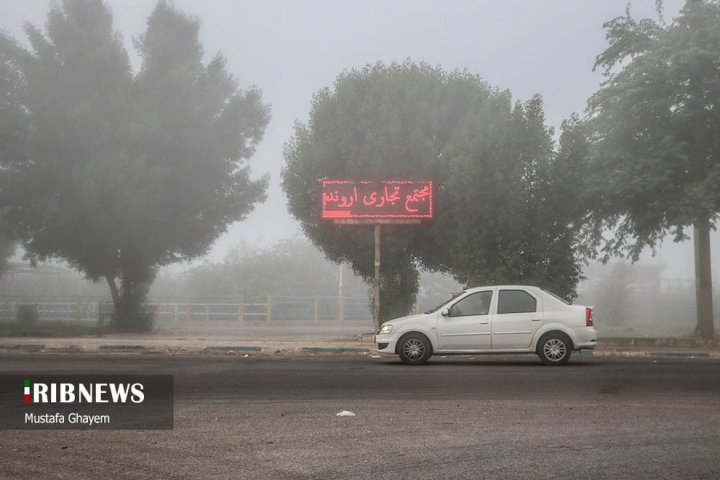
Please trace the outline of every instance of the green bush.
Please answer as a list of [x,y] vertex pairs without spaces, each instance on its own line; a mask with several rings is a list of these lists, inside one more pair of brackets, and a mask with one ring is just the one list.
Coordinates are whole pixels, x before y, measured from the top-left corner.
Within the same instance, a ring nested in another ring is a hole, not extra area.
[[139,305],[133,304],[121,304],[119,309],[116,310],[113,316],[113,323],[110,329],[121,332],[147,332],[152,331],[154,327],[155,315],[156,311],[154,305],[144,304]]
[[18,325],[24,326],[28,326],[32,325],[36,323],[38,319],[38,312],[37,305],[29,304],[22,304],[18,306],[17,317],[17,321]]

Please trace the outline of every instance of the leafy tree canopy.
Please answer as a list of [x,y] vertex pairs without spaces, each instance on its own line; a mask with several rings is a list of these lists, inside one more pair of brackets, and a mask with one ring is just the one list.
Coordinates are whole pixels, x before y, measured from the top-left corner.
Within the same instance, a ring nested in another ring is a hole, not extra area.
[[7,270],[8,266],[8,259],[15,253],[16,249],[16,242],[5,234],[0,231],[0,277]]
[[226,71],[224,58],[219,54],[205,65],[198,37],[199,22],[161,1],[149,17],[146,31],[135,43],[143,61],[139,72],[133,73],[121,36],[113,30],[111,10],[101,0],[67,0],[49,9],[45,33],[29,23],[25,28],[31,47],[28,51],[6,36],[0,36],[0,88],[13,92],[10,119],[0,117],[0,122],[12,124],[10,141],[3,142],[3,171],[0,195],[9,220],[31,260],[64,259],[92,280],[107,279],[115,302],[120,328],[129,328],[142,316],[139,307],[159,266],[202,255],[230,223],[244,218],[264,196],[268,179],[251,180],[248,163],[270,117],[257,89],[240,90],[234,77]]
[[456,135],[446,147],[448,175],[446,179],[448,223],[442,230],[438,247],[449,246],[448,257],[449,270],[461,281],[469,285],[521,283],[539,285],[569,299],[575,298],[585,252],[578,240],[578,232],[585,209],[582,202],[581,179],[585,149],[580,137],[578,120],[574,118],[564,123],[558,152],[554,148],[551,133],[545,125],[541,100],[538,96],[523,104],[511,105],[510,96],[506,95],[455,130]]
[[[648,19],[636,20],[628,14],[605,23],[609,46],[597,59],[596,68],[602,68],[606,78],[600,89],[588,102],[588,136],[592,145],[594,173],[588,183],[588,192],[594,199],[594,235],[606,254],[628,253],[636,258],[645,246],[654,246],[669,232],[678,241],[686,238],[686,227],[690,225],[706,226],[715,225],[720,206],[720,115],[720,5],[717,1],[688,0],[678,17],[668,24]],[[602,231],[613,230],[613,237],[602,239]]]
[[[720,97],[720,2],[713,0],[688,0],[678,16],[669,24],[661,24],[649,19],[637,21],[628,14],[606,23],[609,48],[598,57],[596,67],[604,68],[606,79],[600,89],[589,101],[588,130],[593,156],[588,192],[597,200],[589,221],[591,237],[605,255],[628,254],[636,260],[644,247],[654,247],[669,232],[678,241],[686,239],[686,227],[693,225],[696,250],[696,308],[698,316],[698,331],[704,340],[714,339],[712,288],[710,265],[710,229],[715,227],[720,209],[720,124],[718,113]],[[603,231],[613,231],[612,238],[603,238]]]
[[[243,295],[248,299],[261,299],[268,295],[285,297],[336,296],[338,292],[338,266],[329,261],[315,248],[303,239],[287,239],[265,248],[242,244],[231,250],[221,263],[205,263],[189,270],[176,278],[172,285],[163,289],[160,280],[153,288],[154,294],[165,294],[202,297]],[[349,296],[365,295],[368,287],[346,271],[344,278],[344,295]]]
[[565,147],[556,153],[549,130],[545,127],[541,101],[538,97],[525,104],[513,103],[510,93],[493,89],[477,77],[466,72],[447,73],[441,69],[408,61],[402,64],[378,64],[340,74],[333,87],[323,89],[315,95],[307,124],[297,123],[294,137],[286,144],[283,186],[289,200],[289,210],[299,220],[307,236],[334,261],[347,260],[368,282],[373,276],[373,232],[369,227],[337,226],[321,220],[320,204],[321,181],[325,178],[382,180],[387,179],[433,179],[435,219],[420,225],[383,226],[381,313],[385,319],[406,313],[417,289],[418,267],[449,272],[465,283],[525,282],[542,284],[572,298],[580,271],[575,239],[577,204],[559,197],[560,182],[570,181],[572,176],[555,165],[574,162],[581,149],[573,143],[574,125],[568,124]]

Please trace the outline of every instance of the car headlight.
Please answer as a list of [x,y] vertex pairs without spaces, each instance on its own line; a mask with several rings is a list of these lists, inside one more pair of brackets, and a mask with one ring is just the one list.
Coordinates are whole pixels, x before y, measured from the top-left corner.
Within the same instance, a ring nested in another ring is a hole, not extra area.
[[382,326],[378,333],[379,335],[388,334],[392,332],[393,326],[388,324],[386,324]]

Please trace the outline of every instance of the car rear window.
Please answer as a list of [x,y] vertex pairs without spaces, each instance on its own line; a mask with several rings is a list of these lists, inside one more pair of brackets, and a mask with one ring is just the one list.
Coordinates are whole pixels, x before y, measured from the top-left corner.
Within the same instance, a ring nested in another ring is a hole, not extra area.
[[501,290],[499,293],[497,314],[525,313],[536,312],[537,308],[537,302],[535,298],[523,290]]

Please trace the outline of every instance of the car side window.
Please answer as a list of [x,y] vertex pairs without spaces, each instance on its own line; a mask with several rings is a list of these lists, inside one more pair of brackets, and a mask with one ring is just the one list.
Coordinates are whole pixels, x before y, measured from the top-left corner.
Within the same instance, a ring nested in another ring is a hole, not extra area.
[[530,294],[523,290],[502,290],[499,292],[497,313],[500,314],[523,313],[537,312],[537,300]]
[[471,294],[452,305],[449,311],[449,316],[453,317],[477,315],[488,315],[492,298],[492,291],[485,291]]

